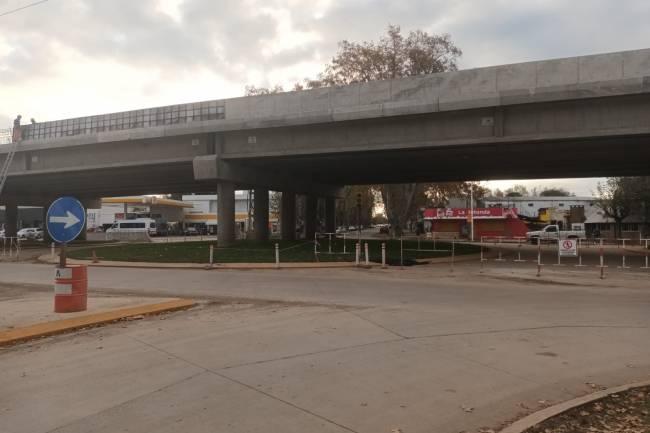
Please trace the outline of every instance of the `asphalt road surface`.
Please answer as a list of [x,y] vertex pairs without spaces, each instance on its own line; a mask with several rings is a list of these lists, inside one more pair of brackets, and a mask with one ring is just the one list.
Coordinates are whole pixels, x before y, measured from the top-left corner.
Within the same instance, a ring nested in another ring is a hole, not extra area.
[[[650,378],[650,276],[646,273],[609,270],[606,280],[600,280],[595,268],[546,267],[538,279],[533,265],[490,262],[481,270],[477,263],[457,264],[452,272],[448,265],[385,270],[371,269],[252,271],[197,271],[94,268],[90,270],[91,293],[194,297],[203,303],[191,311],[107,326],[0,350],[0,432],[8,432],[351,432],[472,432],[484,427],[493,428],[545,406],[601,388]],[[0,290],[50,291],[52,266],[1,263]]]

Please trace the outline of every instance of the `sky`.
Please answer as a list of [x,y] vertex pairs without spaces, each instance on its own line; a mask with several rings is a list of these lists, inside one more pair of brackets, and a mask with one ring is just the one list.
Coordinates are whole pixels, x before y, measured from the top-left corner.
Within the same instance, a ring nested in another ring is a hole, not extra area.
[[[464,53],[458,65],[467,68],[650,47],[650,2],[642,0],[401,0],[52,0],[1,17],[6,12],[30,4],[36,0],[0,0],[0,128],[8,127],[16,114],[41,121],[187,102],[241,96],[246,85],[267,86],[281,84],[288,88],[307,77],[315,77],[336,51],[339,40],[359,41],[377,39],[389,24],[400,25],[404,31],[420,29],[433,33],[449,33]],[[579,195],[587,195],[594,191],[597,179],[516,181],[531,186],[562,186]],[[487,186],[505,189],[514,182],[486,182]]]

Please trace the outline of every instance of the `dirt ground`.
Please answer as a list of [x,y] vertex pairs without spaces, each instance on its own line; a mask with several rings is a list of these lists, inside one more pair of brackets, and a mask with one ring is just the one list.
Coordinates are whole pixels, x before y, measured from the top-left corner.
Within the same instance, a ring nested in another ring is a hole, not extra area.
[[526,433],[591,433],[595,432],[604,433],[650,433],[650,387],[644,387],[617,394],[613,394],[603,399],[573,409],[550,419],[526,431]]

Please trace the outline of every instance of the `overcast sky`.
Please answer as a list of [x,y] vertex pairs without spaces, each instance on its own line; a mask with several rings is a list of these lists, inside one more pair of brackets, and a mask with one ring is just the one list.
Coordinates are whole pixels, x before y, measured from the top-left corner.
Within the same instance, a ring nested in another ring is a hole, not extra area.
[[[434,33],[449,33],[464,53],[459,65],[464,68],[650,47],[650,2],[642,0],[356,0],[50,0],[42,4],[0,18],[0,129],[19,113],[26,119],[47,120],[242,95],[245,84],[263,85],[282,84],[287,88],[306,77],[314,77],[335,52],[339,40],[346,39],[355,41],[376,39],[390,23],[401,25],[404,30],[422,29]],[[590,193],[596,186],[593,180],[555,181],[581,195]],[[29,4],[35,0],[0,0],[0,13]],[[548,182],[532,181],[529,185],[538,186]]]

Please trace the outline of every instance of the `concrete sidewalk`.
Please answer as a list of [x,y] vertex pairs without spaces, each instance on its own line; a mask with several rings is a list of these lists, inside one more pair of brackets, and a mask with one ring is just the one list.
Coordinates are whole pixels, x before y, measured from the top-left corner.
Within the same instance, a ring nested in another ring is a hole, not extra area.
[[132,296],[123,296],[91,294],[89,298],[87,311],[71,313],[55,313],[53,309],[54,297],[53,293],[31,292],[14,289],[0,288],[0,332],[12,329],[33,325],[37,323],[49,322],[64,319],[74,318],[91,314],[102,313],[118,309],[138,307],[154,303],[165,302],[175,299],[170,297],[156,298]]
[[438,306],[380,307],[376,308],[265,304],[207,305],[184,314],[150,318],[128,324],[86,331],[76,336],[59,337],[0,352],[0,431],[8,433],[107,433],[116,431],[145,432],[199,432],[374,433],[378,432],[429,433],[475,432],[482,427],[494,428],[546,406],[610,386],[650,377],[649,320],[645,310],[630,308],[622,316],[617,307],[586,303],[580,314],[564,317],[562,312],[550,313],[554,318],[508,307],[498,308],[474,302],[458,305],[442,300]]

